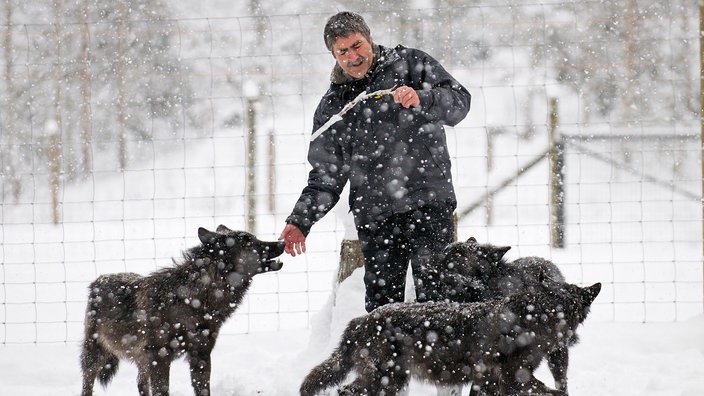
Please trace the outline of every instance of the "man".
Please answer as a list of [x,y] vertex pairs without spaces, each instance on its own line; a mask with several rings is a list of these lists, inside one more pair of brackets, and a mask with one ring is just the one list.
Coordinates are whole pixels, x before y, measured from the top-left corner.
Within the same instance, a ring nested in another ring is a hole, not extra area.
[[314,223],[330,211],[337,202],[346,183],[350,183],[349,201],[365,261],[365,306],[367,311],[388,303],[403,301],[408,263],[411,263],[418,301],[434,300],[433,276],[424,271],[424,262],[432,252],[439,251],[454,239],[453,217],[456,201],[450,170],[451,165],[443,125],[455,126],[469,112],[470,94],[436,60],[422,51],[401,46],[390,48],[373,43],[369,27],[361,16],[350,12],[341,12],[329,18],[324,30],[324,40],[336,61],[331,77],[330,87],[319,103],[314,116],[314,130],[318,129],[361,93],[395,88],[392,95],[368,98],[350,109],[342,119],[311,141],[308,156],[312,168],[308,180],[279,238],[285,241],[286,252],[294,256],[305,252],[305,239]]

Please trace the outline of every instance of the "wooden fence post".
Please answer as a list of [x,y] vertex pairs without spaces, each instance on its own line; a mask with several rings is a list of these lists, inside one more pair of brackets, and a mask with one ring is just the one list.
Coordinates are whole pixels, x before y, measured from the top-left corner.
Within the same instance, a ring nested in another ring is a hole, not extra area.
[[[494,137],[496,130],[495,128],[487,128],[487,151],[486,172],[488,176],[493,169],[494,145]],[[493,195],[487,193],[486,198],[485,206],[486,216],[486,225],[493,225]]]
[[341,199],[336,208],[336,212],[340,214],[340,218],[343,224],[345,232],[341,244],[340,257],[337,280],[338,285],[353,273],[355,269],[364,266],[364,260],[361,248],[361,244],[358,239],[356,229],[352,215],[349,211],[349,207],[345,199]]
[[246,102],[247,104],[247,130],[246,161],[247,183],[247,213],[246,217],[247,223],[247,231],[256,235],[256,207],[257,203],[256,196],[256,123],[255,97],[249,97]]
[[273,129],[269,130],[268,143],[268,179],[267,177],[268,185],[268,208],[270,213],[275,213],[276,209],[275,191],[276,189],[276,168],[275,164],[276,158],[276,147],[275,134]]
[[559,122],[558,107],[558,99],[553,97],[550,101],[549,128],[550,147],[548,156],[550,165],[550,221],[551,243],[552,247],[560,248],[564,248],[564,145],[557,131]]
[[60,179],[61,159],[61,138],[58,124],[54,120],[50,120],[46,126],[47,133],[49,140],[48,154],[49,170],[49,181],[52,200],[52,220],[54,224],[58,224],[60,221],[59,208]]
[[339,284],[352,274],[353,271],[358,268],[364,266],[364,259],[362,254],[360,241],[357,239],[343,239],[341,244],[340,261],[338,270],[337,283]]

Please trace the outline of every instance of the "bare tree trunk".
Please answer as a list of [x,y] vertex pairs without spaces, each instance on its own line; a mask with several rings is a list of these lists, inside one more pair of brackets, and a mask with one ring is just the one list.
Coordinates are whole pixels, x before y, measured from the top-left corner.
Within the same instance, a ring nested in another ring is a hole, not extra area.
[[[248,84],[249,88],[245,87],[245,92],[247,107],[247,151],[246,155],[247,161],[247,229],[249,232],[256,233],[257,189],[256,183],[257,177],[257,127],[256,120],[257,114],[256,103],[263,86],[261,79],[257,77]],[[256,33],[254,47],[260,49],[264,48],[264,41],[266,33],[266,18],[263,11],[260,0],[249,0],[249,11],[254,16]],[[252,65],[252,69],[255,73],[259,73],[263,69],[260,64],[256,63]]]
[[55,85],[54,102],[54,117],[53,121],[49,121],[46,126],[49,137],[48,157],[50,169],[50,188],[52,199],[53,210],[52,215],[54,224],[58,224],[60,220],[59,215],[59,202],[61,159],[62,150],[61,146],[62,134],[62,101],[63,89],[62,85],[63,81],[62,64],[62,42],[61,38],[62,30],[62,4],[61,0],[54,0],[55,26],[55,58],[53,68],[53,77]]
[[[633,107],[635,102],[636,88],[638,84],[636,80],[638,76],[637,65],[635,64],[638,54],[638,49],[635,41],[638,35],[638,25],[637,4],[635,0],[629,0],[628,6],[628,16],[626,24],[626,69],[625,88],[622,95],[624,112],[622,115],[622,121],[625,125],[631,121],[633,114]],[[621,151],[625,164],[631,163],[631,152],[628,148],[627,142],[622,139],[621,144],[622,147]]]
[[90,105],[91,95],[91,80],[89,67],[90,67],[88,12],[88,0],[83,0],[82,5],[81,16],[83,28],[83,33],[81,39],[81,95],[82,99],[81,110],[81,137],[82,147],[83,169],[84,175],[88,175],[92,169],[92,165],[91,144],[92,140],[91,121],[91,109]]
[[[700,156],[700,161],[702,165],[701,175],[702,191],[702,196],[704,196],[704,1],[700,1],[699,6],[699,38],[700,36],[699,44],[699,69],[700,83],[699,87],[700,101],[699,103],[700,107],[699,111],[700,125],[700,137],[702,150]],[[704,205],[702,205],[702,219],[704,219]],[[704,238],[704,220],[702,224],[703,229],[702,234]]]
[[15,143],[21,140],[17,137],[16,106],[13,96],[17,90],[14,84],[13,73],[14,64],[13,51],[13,43],[12,20],[14,9],[13,3],[9,1],[5,1],[5,21],[6,29],[4,37],[5,79],[6,84],[4,90],[7,113],[4,119],[5,125],[5,136],[2,138],[6,144],[4,152],[0,153],[2,160],[1,167],[6,176],[2,191],[2,200],[10,192],[17,201],[21,192],[21,184],[18,175],[17,162],[13,158],[18,157],[15,155],[11,155],[15,147]]
[[126,0],[118,0],[118,51],[117,70],[118,102],[118,111],[117,118],[118,116],[119,164],[121,170],[125,170],[127,162],[126,131],[125,75],[126,70],[125,66],[126,44],[127,39],[126,34],[127,10]]

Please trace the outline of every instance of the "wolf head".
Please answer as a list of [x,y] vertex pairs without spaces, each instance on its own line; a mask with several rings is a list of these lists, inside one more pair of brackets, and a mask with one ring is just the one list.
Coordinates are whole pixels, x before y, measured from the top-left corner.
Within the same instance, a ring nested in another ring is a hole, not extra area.
[[580,323],[584,321],[590,310],[591,305],[596,298],[599,294],[601,290],[601,283],[598,282],[588,287],[580,287],[575,285],[567,284],[570,287],[577,288],[573,293],[578,294],[580,301],[582,310],[578,313],[578,317],[576,318]]
[[443,269],[463,276],[481,279],[485,279],[490,276],[498,267],[504,263],[503,257],[510,248],[509,246],[504,247],[485,244],[479,244],[474,237],[470,237],[466,242],[455,242],[449,245],[444,250],[441,258]]
[[281,262],[274,259],[283,253],[285,244],[279,241],[273,242],[261,241],[250,233],[243,231],[234,231],[221,224],[214,232],[201,227],[198,231],[198,236],[205,249],[209,252],[209,256],[220,265],[225,272],[234,272],[242,276],[250,277],[260,273],[279,270],[282,266]]
[[442,252],[434,256],[428,266],[428,270],[438,279],[436,300],[443,300],[457,302],[473,302],[482,301],[495,297],[493,291],[489,287],[491,279],[495,277],[504,262],[503,256],[511,247],[497,247],[490,245],[479,245],[475,238],[470,238],[466,241],[449,244]]
[[540,280],[540,284],[533,288],[532,299],[532,306],[542,315],[546,317],[555,317],[559,318],[559,323],[562,328],[566,329],[568,333],[572,332],[575,328],[585,320],[590,310],[591,305],[601,291],[601,283],[596,283],[587,287],[581,287],[577,285],[555,280],[548,276],[541,270],[539,276]]

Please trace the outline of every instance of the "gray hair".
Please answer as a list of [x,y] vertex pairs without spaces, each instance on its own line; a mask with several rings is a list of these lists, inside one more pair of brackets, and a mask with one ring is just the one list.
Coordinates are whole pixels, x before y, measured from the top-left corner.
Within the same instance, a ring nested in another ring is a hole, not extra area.
[[328,50],[332,51],[332,46],[339,37],[347,37],[352,34],[359,33],[366,38],[369,43],[372,44],[370,29],[363,17],[355,13],[347,11],[343,11],[336,14],[329,18],[324,29],[324,40]]

